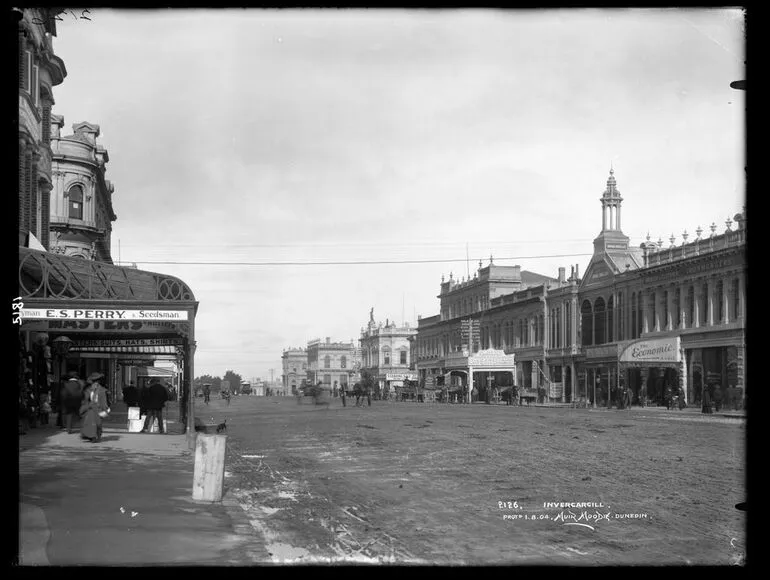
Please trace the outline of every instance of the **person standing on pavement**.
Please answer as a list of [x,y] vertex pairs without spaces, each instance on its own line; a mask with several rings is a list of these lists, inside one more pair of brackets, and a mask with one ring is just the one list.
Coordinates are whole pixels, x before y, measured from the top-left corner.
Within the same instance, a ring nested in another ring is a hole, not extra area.
[[709,386],[708,385],[704,387],[702,395],[702,413],[707,414],[713,414],[712,407],[712,403],[711,399]]
[[343,406],[344,407],[346,407],[346,385],[342,385],[341,389],[340,390],[340,394]]
[[108,401],[107,390],[101,383],[104,379],[104,375],[99,372],[93,372],[88,379],[89,385],[83,393],[83,401],[80,408],[80,412],[83,418],[83,425],[81,429],[81,438],[89,440],[91,442],[100,442],[102,435],[102,428],[103,420],[110,412]]
[[158,378],[153,378],[147,390],[145,398],[145,404],[147,411],[147,415],[144,426],[142,430],[143,433],[149,433],[154,419],[157,419],[158,427],[158,433],[164,434],[164,426],[162,414],[163,407],[168,399],[168,393],[165,387],[163,386]]
[[60,411],[63,415],[63,428],[66,428],[67,432],[71,434],[83,400],[83,386],[78,377],[77,372],[69,371],[68,378],[62,387],[59,402],[59,407]]
[[138,406],[138,391],[132,380],[123,390],[123,400],[127,408],[128,407],[134,407]]
[[723,398],[723,394],[720,385],[716,384],[714,390],[713,395],[713,399],[714,405],[716,412],[720,412],[722,405]]

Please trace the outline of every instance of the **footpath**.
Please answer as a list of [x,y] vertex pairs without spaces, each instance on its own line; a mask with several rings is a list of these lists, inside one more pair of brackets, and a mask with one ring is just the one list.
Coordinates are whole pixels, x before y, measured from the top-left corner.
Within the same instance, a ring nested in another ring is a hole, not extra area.
[[49,426],[39,426],[19,436],[19,566],[191,566],[254,565],[271,561],[261,536],[252,528],[243,510],[227,492],[227,479],[222,502],[201,502],[192,499],[194,455],[176,420],[177,403],[170,403],[169,434],[128,433],[126,408],[118,402],[105,423],[101,443],[92,443],[82,440],[77,429],[71,434],[54,426],[54,416]]

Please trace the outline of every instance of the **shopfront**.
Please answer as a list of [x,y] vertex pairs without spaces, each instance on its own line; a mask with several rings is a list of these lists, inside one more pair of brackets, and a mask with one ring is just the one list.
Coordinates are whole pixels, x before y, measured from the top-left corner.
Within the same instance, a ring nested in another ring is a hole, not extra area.
[[180,280],[171,276],[19,247],[19,296],[22,304],[19,329],[20,371],[26,366],[47,371],[34,373],[34,388],[37,393],[52,393],[67,372],[75,370],[83,379],[96,370],[104,373],[110,393],[118,400],[123,385],[136,378],[136,368],[153,365],[158,359],[173,362],[181,379],[179,386],[180,421],[184,432],[194,433],[193,399],[191,392],[195,344],[194,325],[198,304],[188,286]]
[[464,377],[463,386],[464,396],[468,403],[472,401],[472,393],[475,386],[478,393],[479,400],[486,400],[489,391],[496,387],[503,388],[516,385],[516,371],[515,356],[498,349],[485,349],[472,354],[467,351],[451,353],[445,358],[445,370],[451,375]]
[[686,403],[692,400],[687,387],[685,359],[680,336],[669,336],[660,338],[635,340],[623,345],[618,362],[623,373],[621,383],[627,384],[632,391],[632,403],[657,406],[667,404],[667,392],[676,393],[680,387],[684,390]]

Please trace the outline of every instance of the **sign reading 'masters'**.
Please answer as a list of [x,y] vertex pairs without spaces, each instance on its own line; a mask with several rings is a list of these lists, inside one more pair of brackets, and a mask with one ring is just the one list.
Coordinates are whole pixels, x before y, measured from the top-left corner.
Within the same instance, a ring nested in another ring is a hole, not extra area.
[[636,341],[628,345],[621,354],[619,362],[640,363],[681,362],[680,343],[680,337],[666,337],[668,338],[648,339],[644,339]]
[[51,309],[22,308],[21,313],[22,320],[49,320],[56,319],[83,320],[87,319],[96,320],[155,320],[184,321],[188,320],[188,312],[184,310],[155,310],[133,309],[61,309],[57,308]]

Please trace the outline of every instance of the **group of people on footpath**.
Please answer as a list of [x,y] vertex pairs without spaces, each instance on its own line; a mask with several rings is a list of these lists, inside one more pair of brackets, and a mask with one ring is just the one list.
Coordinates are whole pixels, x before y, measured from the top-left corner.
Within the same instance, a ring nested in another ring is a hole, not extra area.
[[140,416],[145,416],[145,422],[141,431],[143,433],[150,433],[154,421],[157,421],[158,429],[158,433],[165,434],[165,424],[163,420],[163,410],[167,401],[171,400],[172,396],[167,387],[165,387],[159,378],[155,377],[151,379],[148,387],[141,389],[137,389],[133,382],[129,383],[123,390],[123,400],[128,408],[135,407],[139,408]]
[[100,442],[102,435],[103,420],[109,415],[112,401],[109,392],[104,386],[104,375],[100,372],[94,372],[85,380],[80,379],[76,371],[70,371],[59,389],[57,400],[52,402],[49,393],[41,394],[41,405],[39,415],[42,424],[47,425],[50,419],[50,415],[54,410],[54,402],[57,413],[56,426],[62,429],[66,429],[70,435],[74,432],[76,424],[81,421],[80,437],[90,442]]

